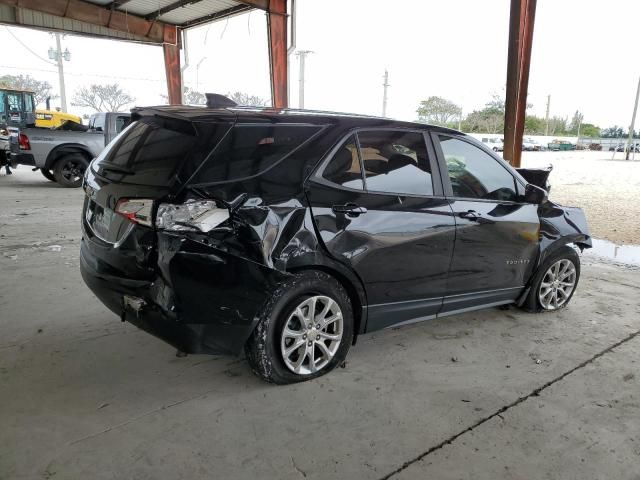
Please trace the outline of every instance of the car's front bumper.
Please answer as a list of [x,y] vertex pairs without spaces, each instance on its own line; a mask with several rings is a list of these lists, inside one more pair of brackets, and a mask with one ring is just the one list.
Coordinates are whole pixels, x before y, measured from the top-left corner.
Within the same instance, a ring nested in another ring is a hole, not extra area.
[[[160,240],[158,265],[161,271],[153,280],[136,280],[124,277],[116,272],[107,264],[91,253],[90,239],[82,239],[80,265],[83,278],[86,284],[103,303],[118,316],[187,353],[239,354],[256,324],[258,312],[266,302],[272,290],[286,275],[246,259],[229,254],[189,240],[165,238]],[[139,309],[131,305],[130,301],[125,302],[125,296],[143,301]]]

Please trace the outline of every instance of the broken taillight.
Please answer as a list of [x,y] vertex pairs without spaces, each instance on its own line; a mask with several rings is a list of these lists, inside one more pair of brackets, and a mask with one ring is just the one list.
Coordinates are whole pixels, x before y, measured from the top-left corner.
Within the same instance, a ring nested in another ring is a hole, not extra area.
[[153,199],[121,199],[116,203],[115,213],[122,216],[131,222],[146,226],[152,226],[152,215]]
[[189,200],[182,204],[160,204],[157,212],[155,225],[159,229],[174,231],[194,231],[207,232],[219,226],[229,218],[230,214],[228,208],[219,208],[215,201],[207,200]]
[[19,146],[21,150],[29,150],[31,149],[29,139],[24,133],[20,133],[18,137],[18,140]]

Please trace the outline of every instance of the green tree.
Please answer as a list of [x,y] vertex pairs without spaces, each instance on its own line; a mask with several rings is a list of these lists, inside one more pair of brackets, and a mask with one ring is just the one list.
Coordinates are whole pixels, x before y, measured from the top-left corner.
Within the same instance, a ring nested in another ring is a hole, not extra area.
[[584,114],[577,110],[576,111],[573,116],[570,125],[569,123],[568,131],[574,134],[578,134],[578,128],[582,123],[584,119]]
[[59,97],[52,94],[52,86],[46,81],[37,80],[29,75],[2,75],[0,78],[0,86],[6,88],[11,88],[21,90],[26,90],[34,92],[34,98],[36,105],[43,104],[49,96],[52,99]]
[[439,125],[446,125],[452,122],[461,115],[461,108],[451,101],[441,97],[436,96],[432,96],[425,100],[421,101],[417,110],[419,122],[428,123]]
[[621,127],[614,125],[613,127],[609,127],[602,130],[601,134],[603,138],[619,138],[625,136],[626,134],[625,130]]
[[[485,109],[490,110],[495,113],[501,113],[503,116],[505,112],[505,100],[499,95],[494,93],[490,101],[485,105]],[[527,105],[528,109],[531,105]]]
[[525,122],[524,133],[532,135],[544,134],[545,127],[545,123],[544,119],[537,117],[533,115],[527,115],[525,118]]
[[566,135],[570,133],[567,127],[567,117],[559,117],[555,116],[549,119],[549,135],[556,135],[561,136]]
[[581,126],[580,131],[580,135],[586,137],[599,137],[600,135],[600,128],[597,126],[593,124],[587,123],[583,123]]

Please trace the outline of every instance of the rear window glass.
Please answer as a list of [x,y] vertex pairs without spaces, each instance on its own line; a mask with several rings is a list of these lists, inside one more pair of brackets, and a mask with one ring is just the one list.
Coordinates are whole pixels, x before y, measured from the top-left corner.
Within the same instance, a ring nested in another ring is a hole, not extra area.
[[239,180],[261,174],[270,169],[320,131],[321,127],[313,125],[237,125],[229,131],[206,162],[191,181],[192,184],[204,184]]
[[189,122],[149,117],[133,123],[127,128],[97,157],[93,165],[94,170],[115,180],[131,183],[147,185],[164,185],[174,174],[179,166],[183,165],[190,155],[197,142],[197,137],[194,125]]

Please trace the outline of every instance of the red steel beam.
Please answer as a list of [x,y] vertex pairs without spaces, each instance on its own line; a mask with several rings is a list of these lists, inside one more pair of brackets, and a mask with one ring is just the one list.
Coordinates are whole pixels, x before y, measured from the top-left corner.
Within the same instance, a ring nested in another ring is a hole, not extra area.
[[164,61],[169,104],[174,105],[182,104],[182,85],[180,67],[180,47],[177,41],[175,44],[167,43],[163,44]]
[[287,89],[287,5],[286,0],[270,0],[267,19],[268,23],[270,74],[272,99],[272,106],[276,108],[285,108],[288,106]]
[[536,6],[537,0],[511,0],[509,40],[505,111],[504,142],[504,158],[517,168],[521,165],[522,143],[526,111],[529,74],[535,17]]

